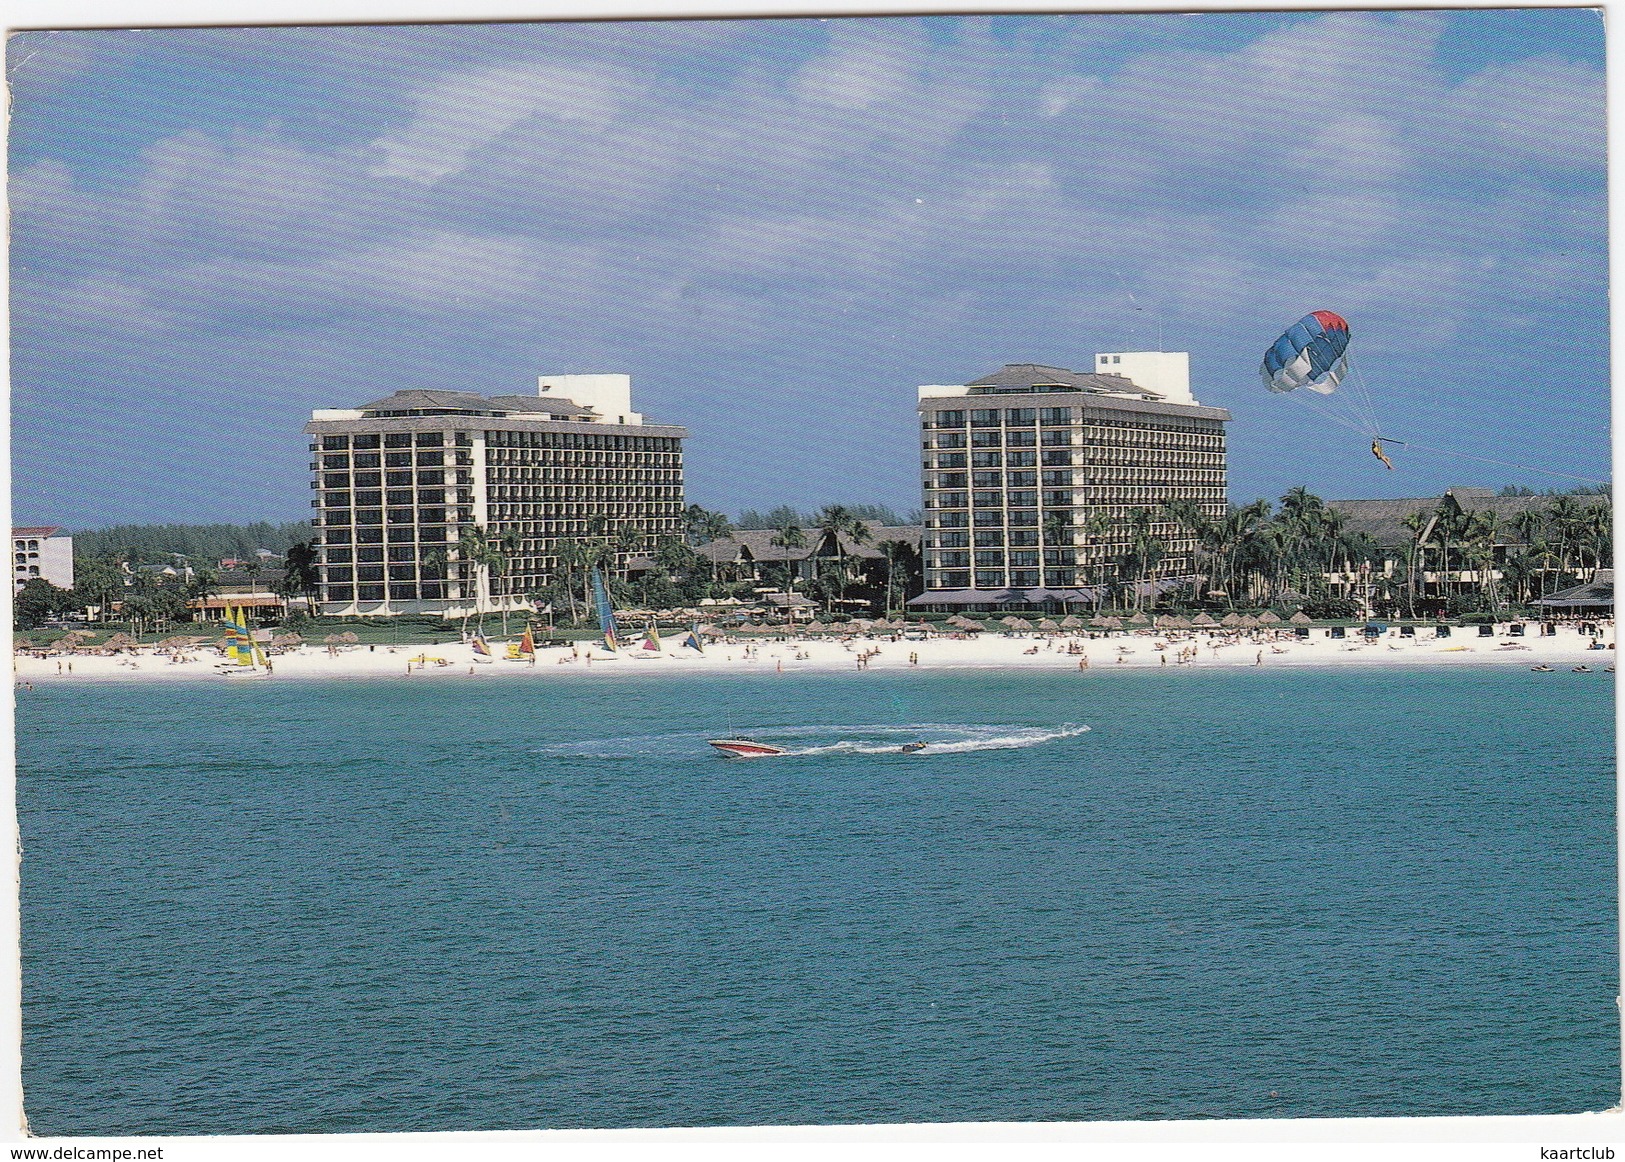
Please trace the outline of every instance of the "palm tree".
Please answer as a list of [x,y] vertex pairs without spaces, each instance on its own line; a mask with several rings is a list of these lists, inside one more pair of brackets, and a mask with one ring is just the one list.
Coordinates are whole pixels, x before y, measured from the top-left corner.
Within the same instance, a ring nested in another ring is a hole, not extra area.
[[[787,516],[775,530],[770,540],[771,545],[785,549],[804,548],[807,542],[804,531],[794,516]],[[796,571],[787,564],[790,579],[788,587],[793,590],[796,578]]]
[[842,540],[843,536],[859,546],[869,540],[869,526],[849,509],[841,505],[826,505],[817,516],[817,529],[821,536],[821,541],[832,540],[837,551],[837,560],[843,580],[839,588],[843,599],[851,579],[848,567],[847,554]]
[[707,510],[697,504],[691,504],[684,511],[685,532],[687,537],[693,544],[700,545],[729,536],[733,531],[733,526],[724,513]]
[[876,547],[886,561],[886,577],[884,615],[889,618],[894,611],[893,594],[898,590],[900,581],[904,601],[908,596],[907,590],[913,587],[913,582],[919,573],[920,555],[917,549],[906,541],[888,540],[879,543]]

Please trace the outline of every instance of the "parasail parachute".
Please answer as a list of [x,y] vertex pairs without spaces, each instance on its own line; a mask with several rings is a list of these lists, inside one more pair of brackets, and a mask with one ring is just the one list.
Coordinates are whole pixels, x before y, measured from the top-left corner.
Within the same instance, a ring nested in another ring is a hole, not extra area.
[[1260,371],[1265,386],[1274,392],[1289,392],[1301,388],[1324,395],[1332,393],[1348,370],[1347,353],[1350,337],[1349,324],[1333,311],[1313,311],[1287,329],[1266,352]]

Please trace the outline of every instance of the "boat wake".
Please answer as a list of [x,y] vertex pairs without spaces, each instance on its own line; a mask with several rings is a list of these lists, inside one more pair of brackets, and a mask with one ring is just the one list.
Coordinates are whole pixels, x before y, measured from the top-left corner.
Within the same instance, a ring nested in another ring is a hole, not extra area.
[[[855,755],[898,754],[904,744],[924,741],[923,756],[994,750],[1023,749],[1080,735],[1091,730],[1087,725],[1069,723],[1051,727],[1002,724],[958,724],[926,723],[895,725],[869,724],[755,728],[742,732],[750,739],[786,748],[781,757],[848,754]],[[688,732],[591,740],[537,747],[533,753],[601,759],[652,758],[707,753],[707,740],[715,735]]]

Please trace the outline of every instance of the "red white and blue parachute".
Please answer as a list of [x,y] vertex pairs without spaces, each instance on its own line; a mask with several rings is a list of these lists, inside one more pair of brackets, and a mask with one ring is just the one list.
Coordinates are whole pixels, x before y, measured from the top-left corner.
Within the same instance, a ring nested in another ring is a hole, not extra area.
[[1342,317],[1330,311],[1320,310],[1306,315],[1286,330],[1266,351],[1260,373],[1265,386],[1274,392],[1290,392],[1299,388],[1325,395],[1333,392],[1348,370],[1347,353],[1350,337],[1349,325]]

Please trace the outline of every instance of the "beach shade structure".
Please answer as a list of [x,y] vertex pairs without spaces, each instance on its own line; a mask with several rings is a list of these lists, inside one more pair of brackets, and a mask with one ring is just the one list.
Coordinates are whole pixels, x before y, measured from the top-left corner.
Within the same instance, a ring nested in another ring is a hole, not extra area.
[[1225,614],[1225,617],[1220,620],[1219,624],[1224,627],[1234,627],[1240,624],[1240,616],[1233,612]]
[[1300,610],[1292,615],[1288,620],[1292,623],[1298,625],[1307,625],[1312,623],[1312,619],[1307,614]]
[[24,637],[22,638],[14,639],[13,647],[15,652],[27,650],[35,648],[31,639]]
[[1125,620],[1128,624],[1143,625],[1149,624],[1149,618],[1141,611],[1137,611]]
[[1033,628],[1032,622],[1026,619],[1017,617],[1011,620],[1011,628],[1019,630],[1027,630]]
[[1124,623],[1123,619],[1116,616],[1109,616],[1105,618],[1105,627],[1111,629],[1119,629],[1123,627]]
[[1075,615],[1067,615],[1059,624],[1062,629],[1071,630],[1082,628],[1085,623]]
[[1282,619],[1271,611],[1265,610],[1257,618],[1259,624],[1278,624]]
[[1241,615],[1236,624],[1241,628],[1256,628],[1259,623],[1257,619],[1251,615]]
[[1206,612],[1198,614],[1191,622],[1192,627],[1213,628],[1217,627],[1219,623],[1209,616]]
[[1099,628],[1106,628],[1109,624],[1108,618],[1102,615],[1098,615],[1091,619],[1088,624],[1092,627]]
[[138,640],[127,633],[120,632],[114,635],[102,645],[107,648],[118,649],[132,648],[139,645]]
[[807,632],[814,633],[822,633],[826,631],[826,626],[821,622],[815,619],[807,624],[804,628]]
[[714,638],[719,638],[727,636],[724,631],[713,625],[701,627],[700,632],[703,636]]
[[357,644],[359,640],[358,636],[352,631],[345,631],[340,637],[342,642],[346,644]]
[[1038,623],[1037,628],[1046,632],[1058,632],[1062,626],[1051,618],[1043,618]]

